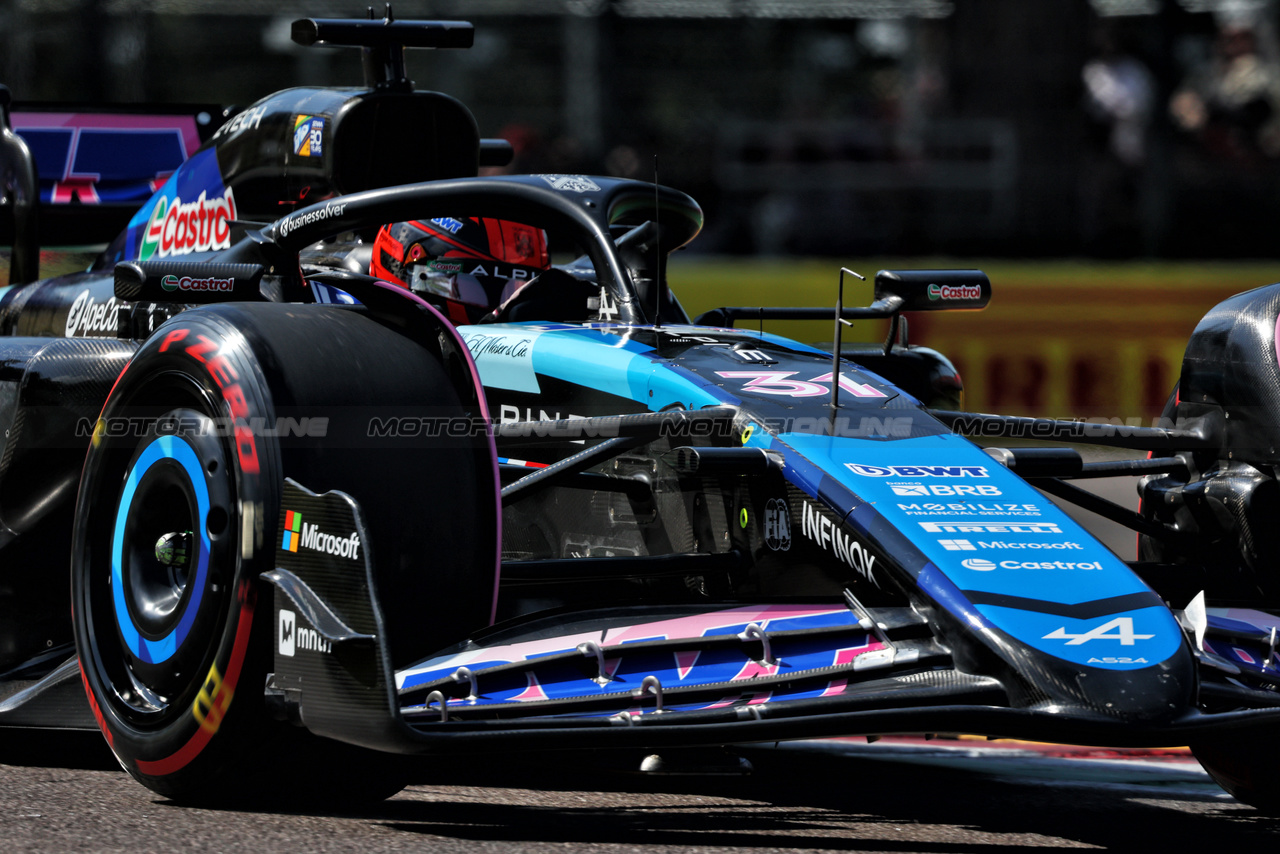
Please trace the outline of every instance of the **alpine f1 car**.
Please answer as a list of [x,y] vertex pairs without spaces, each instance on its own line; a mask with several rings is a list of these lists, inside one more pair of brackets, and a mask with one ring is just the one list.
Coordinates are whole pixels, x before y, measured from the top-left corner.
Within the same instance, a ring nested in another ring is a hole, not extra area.
[[[179,164],[149,173],[157,187],[89,271],[37,282],[36,220],[75,185],[104,204],[128,191],[126,170],[74,168],[97,124],[66,112],[14,113],[0,146],[6,216],[13,229],[12,283],[0,300],[0,725],[100,729],[127,772],[158,793],[189,800],[277,785],[261,768],[313,769],[290,779],[348,787],[384,756],[610,748],[657,750],[839,735],[962,733],[1111,746],[1190,745],[1209,772],[1237,797],[1268,809],[1280,805],[1279,695],[1280,519],[1280,284],[1241,294],[1212,309],[1194,332],[1162,426],[1142,427],[967,414],[959,409],[959,378],[944,356],[907,344],[904,312],[984,307],[992,286],[977,270],[880,271],[869,308],[722,307],[691,321],[667,285],[667,256],[700,232],[702,211],[685,193],[644,182],[574,175],[476,176],[511,150],[480,135],[468,109],[442,93],[414,91],[404,74],[403,47],[466,47],[469,24],[384,20],[298,20],[294,39],[363,49],[366,87],[287,89],[191,134],[171,130],[112,150],[142,157],[187,139]],[[1043,494],[1079,504],[1138,532],[1140,560],[1116,557]],[[789,316],[830,319],[837,343],[823,350],[735,324]],[[1136,476],[1143,502],[1137,514],[1093,496],[1072,481],[1115,474]],[[886,343],[843,347],[842,320],[888,318]],[[1134,459],[1094,463],[1056,442],[1131,448]]]

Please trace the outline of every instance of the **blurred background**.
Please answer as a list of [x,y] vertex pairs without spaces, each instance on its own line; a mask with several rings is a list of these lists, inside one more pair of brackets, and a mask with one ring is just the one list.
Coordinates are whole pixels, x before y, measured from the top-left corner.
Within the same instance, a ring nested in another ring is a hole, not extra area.
[[[913,317],[912,340],[946,351],[962,369],[970,409],[1076,417],[1150,418],[1158,413],[1176,379],[1185,339],[1206,309],[1228,294],[1280,280],[1280,10],[1274,0],[399,0],[396,18],[461,18],[477,25],[475,47],[468,51],[409,51],[408,69],[418,88],[443,90],[469,104],[484,136],[507,137],[516,147],[515,172],[581,172],[654,179],[683,190],[697,198],[708,216],[705,231],[673,267],[673,285],[691,314],[719,304],[830,304],[839,262],[870,275],[880,266],[981,266],[991,275],[996,296],[984,314],[932,314]],[[301,16],[363,17],[360,2],[225,0],[0,0],[0,78],[20,101],[207,102],[244,105],[287,85],[360,83],[358,51],[298,47],[288,39],[290,21]],[[809,340],[831,336],[828,325],[801,330],[770,327]]]

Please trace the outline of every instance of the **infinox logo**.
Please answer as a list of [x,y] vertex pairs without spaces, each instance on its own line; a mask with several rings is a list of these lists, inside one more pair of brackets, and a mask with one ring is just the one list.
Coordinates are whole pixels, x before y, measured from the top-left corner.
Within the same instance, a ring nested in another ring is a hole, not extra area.
[[927,293],[930,301],[942,300],[946,301],[955,300],[980,300],[982,296],[982,288],[977,285],[940,285],[935,283],[927,285]]
[[185,276],[165,275],[161,281],[161,287],[168,292],[180,291],[199,292],[232,292],[235,287],[235,280],[231,278],[222,279],[218,278],[209,278],[197,279]]

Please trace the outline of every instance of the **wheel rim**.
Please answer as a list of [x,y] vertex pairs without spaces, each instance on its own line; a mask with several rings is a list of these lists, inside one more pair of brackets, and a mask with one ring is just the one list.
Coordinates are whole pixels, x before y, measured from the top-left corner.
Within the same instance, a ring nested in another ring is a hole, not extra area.
[[[108,699],[126,721],[141,727],[162,725],[185,709],[210,658],[216,651],[217,627],[231,600],[226,571],[234,565],[232,520],[234,491],[222,441],[213,420],[193,409],[172,410],[152,423],[133,457],[124,468],[119,499],[105,511],[110,539],[104,557],[111,570],[100,575],[91,596],[100,619],[94,621],[95,660]],[[185,563],[160,560],[156,544],[164,535],[190,535]],[[114,647],[119,653],[102,655]]]
[[[204,595],[208,572],[210,545],[207,523],[211,503],[200,462],[193,448],[177,436],[164,435],[149,442],[130,470],[117,509],[113,535],[111,567],[114,611],[124,644],[133,656],[145,663],[158,664],[168,660],[187,638]],[[194,566],[184,567],[163,564],[154,554],[155,542],[164,534],[185,529],[195,533]]]

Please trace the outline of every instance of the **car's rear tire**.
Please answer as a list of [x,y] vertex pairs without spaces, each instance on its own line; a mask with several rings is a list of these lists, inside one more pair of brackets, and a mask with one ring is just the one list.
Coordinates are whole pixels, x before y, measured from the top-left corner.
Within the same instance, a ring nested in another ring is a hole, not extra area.
[[[393,655],[403,661],[487,623],[492,605],[494,535],[496,508],[492,484],[483,477],[492,452],[474,436],[422,448],[368,440],[369,408],[415,405],[453,416],[470,415],[458,396],[457,376],[431,348],[385,328],[362,312],[325,306],[229,305],[184,312],[164,326],[141,348],[108,397],[87,458],[78,499],[73,547],[72,598],[78,654],[92,711],[117,758],[130,774],[157,793],[180,800],[365,800],[392,795],[404,780],[392,758],[318,738],[269,719],[262,691],[272,663],[273,599],[259,574],[274,568],[281,489],[286,475],[318,493],[339,488],[359,501],[369,521],[370,550],[388,606],[387,622]],[[428,626],[404,618],[444,601],[449,608]],[[157,540],[165,539],[187,558],[156,554]],[[286,410],[292,419],[283,436],[277,420]]]

